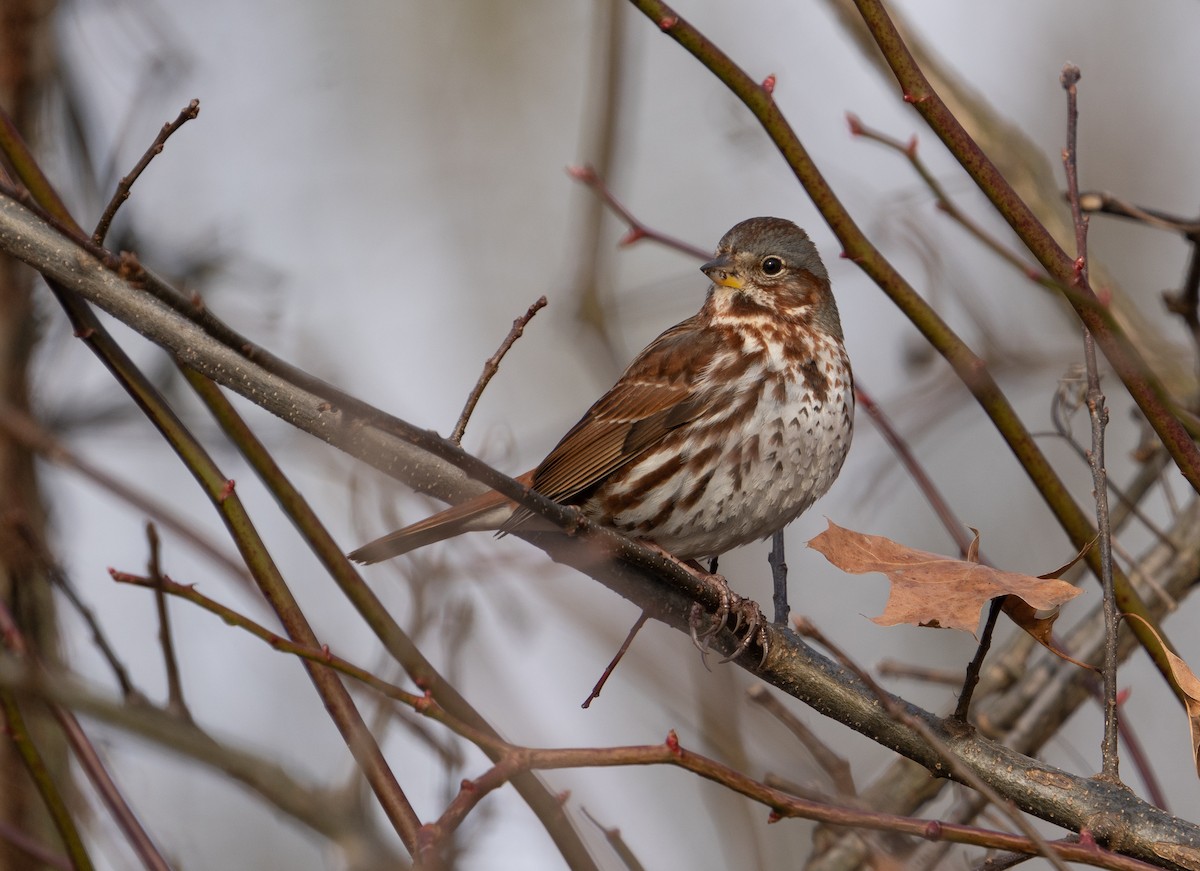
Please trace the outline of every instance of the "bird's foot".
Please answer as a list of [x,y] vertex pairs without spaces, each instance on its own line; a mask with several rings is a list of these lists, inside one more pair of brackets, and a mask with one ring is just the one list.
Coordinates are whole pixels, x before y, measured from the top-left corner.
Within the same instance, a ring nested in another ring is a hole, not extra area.
[[754,642],[758,643],[762,651],[759,668],[765,664],[769,650],[766,628],[767,623],[757,603],[733,592],[724,577],[718,574],[710,574],[709,579],[718,583],[720,599],[717,610],[708,620],[708,625],[701,629],[705,616],[704,611],[698,604],[693,606],[690,615],[689,626],[693,643],[701,653],[707,667],[706,657],[711,640],[728,625],[730,614],[735,618],[731,631],[737,637],[739,633],[744,632],[733,651],[719,662],[724,663],[737,659],[745,653]]

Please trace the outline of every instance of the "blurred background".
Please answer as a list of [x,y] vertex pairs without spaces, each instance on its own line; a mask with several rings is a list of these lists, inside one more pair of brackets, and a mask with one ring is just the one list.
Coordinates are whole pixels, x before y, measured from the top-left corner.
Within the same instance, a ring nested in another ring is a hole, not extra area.
[[[625,227],[564,169],[594,163],[615,195],[645,224],[707,249],[743,217],[779,214],[807,227],[829,267],[857,379],[881,404],[995,565],[1037,575],[1074,555],[1050,514],[974,401],[881,292],[851,264],[755,121],[709,73],[633,8],[613,1],[490,3],[60,0],[47,19],[32,138],[83,225],[94,223],[117,180],[193,96],[201,113],[170,140],[119,215],[109,245],[137,250],[144,264],[204,298],[223,319],[287,360],[411,422],[449,434],[480,369],[519,315],[543,293],[549,302],[506,358],[472,418],[463,446],[512,474],[533,466],[651,338],[699,308],[707,284],[693,259],[646,241],[620,248]],[[649,624],[596,703],[579,707],[638,613],[632,605],[518,540],[475,535],[365,573],[438,666],[510,741],[537,747],[658,743],[673,728],[683,743],[760,777],[768,771],[822,789],[821,776],[776,721],[743,699],[753,676],[728,664],[705,669],[686,637]],[[1007,245],[1017,244],[846,27],[834,2],[688,0],[677,8],[756,78],[776,75],[775,99],[851,213],[907,278],[988,361],[1032,431],[1051,432],[1050,407],[1061,376],[1082,357],[1077,327],[1055,301],[949,221],[901,155],[849,134],[846,113],[902,141],[917,135],[920,154],[953,197]],[[1066,111],[1058,74],[1068,60],[1081,66],[1080,182],[1150,207],[1189,216],[1199,197],[1192,55],[1200,8],[1184,0],[1134,5],[1106,0],[972,4],[926,0],[893,4],[958,81],[1028,138],[998,136],[1015,160],[1037,153],[1054,174],[1041,198],[1059,200]],[[827,521],[950,555],[956,548],[863,413],[848,462],[832,492],[788,530],[791,602],[867,667],[884,659],[961,670],[975,648],[967,634],[873,625],[888,595],[882,576],[846,577],[804,546]],[[793,868],[811,849],[812,825],[792,821],[767,826],[767,811],[677,771],[648,768],[548,772],[605,869],[622,867],[580,809],[620,832],[646,868]],[[205,728],[283,764],[303,780],[334,785],[350,777],[348,753],[297,663],[193,607],[171,603],[187,703]],[[340,868],[347,856],[218,775],[114,729],[91,724],[117,778],[154,838],[181,868]],[[166,501],[218,541],[222,527],[194,482],[40,292],[32,405],[79,455]],[[148,559],[143,516],[67,469],[40,467],[52,548],[146,694],[161,700],[164,686],[153,595],[111,583],[108,567],[141,573]],[[313,439],[238,402],[347,550],[436,506]],[[393,674],[378,645],[196,402],[177,392],[181,408],[237,485],[318,633],[339,655]],[[1185,332],[1159,295],[1182,281],[1189,251],[1176,236],[1115,219],[1094,218],[1089,245],[1108,285],[1144,317],[1165,371],[1187,376],[1194,364]],[[1197,803],[1185,722],[1142,654],[1134,657],[1119,680],[1135,701],[1125,711],[1154,758],[1176,812]],[[462,869],[562,868],[539,824],[509,788],[490,797],[462,831]],[[420,815],[430,820],[486,760],[468,748],[460,764],[439,762],[418,731],[395,719],[378,731]],[[265,622],[265,608],[210,560],[164,530],[164,571]],[[1086,705],[1045,753],[1053,763],[1085,776],[1099,769],[1099,709]],[[1108,379],[1110,476],[1128,479],[1141,430],[1117,379]],[[869,783],[891,755],[866,739],[786,700]],[[114,683],[77,614],[60,607],[61,642],[70,665],[105,690]],[[763,543],[725,557],[721,568],[737,590],[766,603],[771,581]],[[1092,489],[1087,467],[1060,437],[1041,443],[1084,505]],[[955,688],[893,679],[891,689],[937,712],[952,706]],[[90,821],[106,868],[129,867],[130,854],[103,814]],[[163,369],[160,353],[117,325],[117,334],[149,369]],[[1160,523],[1174,510],[1160,489],[1147,506]],[[1135,555],[1151,537],[1133,525],[1121,541]],[[1065,623],[1100,599],[1091,580]],[[1200,642],[1177,630],[1184,658],[1200,659]],[[1168,473],[1167,488],[1187,500],[1187,486]]]

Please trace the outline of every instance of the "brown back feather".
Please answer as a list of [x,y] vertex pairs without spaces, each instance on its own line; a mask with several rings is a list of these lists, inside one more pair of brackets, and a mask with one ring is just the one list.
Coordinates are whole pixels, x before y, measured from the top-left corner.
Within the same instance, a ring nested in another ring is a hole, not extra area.
[[534,471],[533,488],[555,501],[570,503],[580,501],[606,477],[659,443],[671,431],[703,414],[710,397],[699,392],[696,385],[719,346],[720,336],[705,328],[705,320],[699,314],[662,333],[632,363],[614,387],[597,401]]

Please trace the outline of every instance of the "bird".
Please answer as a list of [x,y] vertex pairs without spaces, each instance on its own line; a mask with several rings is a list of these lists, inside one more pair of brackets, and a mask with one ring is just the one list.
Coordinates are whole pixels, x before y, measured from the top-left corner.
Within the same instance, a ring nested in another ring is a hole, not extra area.
[[[662,549],[683,561],[713,559],[732,549],[775,534],[825,494],[839,474],[851,444],[854,413],[853,379],[838,310],[825,266],[807,233],[786,218],[758,217],[739,222],[720,239],[713,258],[699,268],[711,280],[700,312],[661,333],[635,358],[611,389],[596,401],[536,468],[517,479],[555,502],[576,506],[592,521]],[[511,531],[529,523],[532,514],[494,491],[489,492],[368,543],[348,555],[356,561],[370,565],[470,530]]]

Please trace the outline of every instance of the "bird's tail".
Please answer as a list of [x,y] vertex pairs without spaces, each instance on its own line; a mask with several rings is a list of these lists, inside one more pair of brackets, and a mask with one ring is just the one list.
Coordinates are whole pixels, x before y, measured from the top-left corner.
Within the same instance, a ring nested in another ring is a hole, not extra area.
[[[497,530],[510,518],[517,507],[515,503],[495,491],[489,491],[420,521],[376,539],[351,552],[348,558],[363,564],[372,564],[396,557],[415,549],[470,531]],[[528,485],[533,475],[528,473],[516,479]]]

